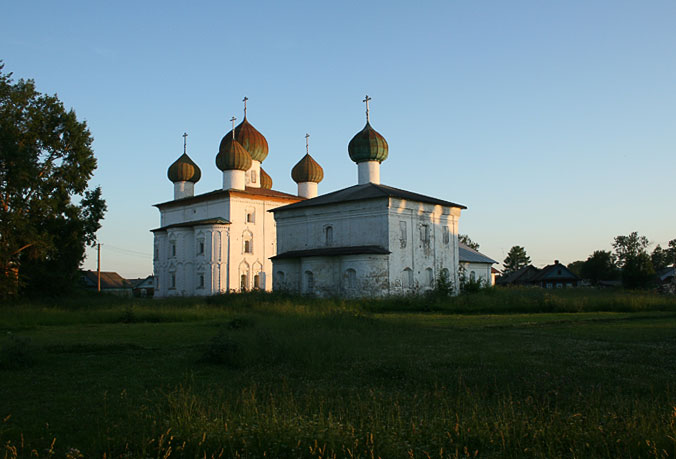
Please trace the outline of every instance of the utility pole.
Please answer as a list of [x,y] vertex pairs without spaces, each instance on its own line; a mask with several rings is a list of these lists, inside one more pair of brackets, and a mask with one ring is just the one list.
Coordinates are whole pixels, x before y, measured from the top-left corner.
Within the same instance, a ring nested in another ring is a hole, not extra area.
[[101,245],[99,242],[97,245],[97,291],[100,292],[101,288],[101,271],[100,266],[101,250]]

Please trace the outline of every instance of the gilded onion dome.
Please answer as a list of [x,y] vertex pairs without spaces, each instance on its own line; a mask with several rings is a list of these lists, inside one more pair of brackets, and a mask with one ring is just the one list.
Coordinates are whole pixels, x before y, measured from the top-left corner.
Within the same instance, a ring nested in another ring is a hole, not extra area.
[[[249,123],[246,117],[235,129],[235,135],[236,139],[249,153],[252,159],[261,162],[268,156],[268,143],[264,136]],[[224,138],[224,140],[232,137],[232,130]]]
[[170,181],[176,183],[176,182],[187,181],[194,183],[198,182],[201,177],[201,172],[199,168],[185,152],[169,167],[167,174]]
[[260,171],[260,182],[261,188],[266,189],[272,189],[273,182],[271,176],[265,172],[263,168],[261,168]]
[[377,161],[381,164],[388,156],[388,144],[384,137],[372,128],[368,120],[365,127],[352,138],[348,145],[348,150],[350,158],[357,163],[369,161]]
[[293,167],[291,174],[292,178],[296,183],[311,182],[318,183],[322,181],[324,176],[323,169],[308,153]]
[[232,133],[225,136],[222,140],[219,148],[219,152],[216,157],[216,165],[221,171],[232,170],[239,170],[246,171],[251,167],[252,161],[251,155],[247,151],[240,143],[233,139]]

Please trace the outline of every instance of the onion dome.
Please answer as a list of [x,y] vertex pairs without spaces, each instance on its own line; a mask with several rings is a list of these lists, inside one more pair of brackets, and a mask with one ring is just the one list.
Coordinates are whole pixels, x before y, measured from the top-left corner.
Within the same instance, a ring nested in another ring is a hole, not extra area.
[[[252,159],[261,162],[268,156],[268,143],[264,136],[249,123],[246,117],[235,129],[235,137],[242,147],[244,147],[250,155]],[[232,130],[224,138],[224,140],[232,137]]]
[[181,157],[180,157],[169,167],[167,175],[170,181],[176,183],[176,182],[187,181],[194,183],[198,182],[201,177],[201,172],[199,168],[185,152]]
[[384,137],[372,128],[367,120],[366,126],[352,138],[348,145],[348,150],[350,158],[357,163],[369,161],[377,161],[381,164],[388,156],[388,144]]
[[247,151],[240,143],[233,139],[232,133],[225,136],[222,140],[219,148],[219,152],[216,157],[216,165],[221,171],[232,170],[239,170],[246,171],[251,168],[252,160],[251,156]]
[[291,174],[292,178],[296,183],[311,182],[318,183],[322,181],[324,176],[323,169],[308,153],[293,167]]
[[263,168],[260,168],[260,182],[261,188],[266,189],[272,189],[273,182],[271,176],[264,171]]

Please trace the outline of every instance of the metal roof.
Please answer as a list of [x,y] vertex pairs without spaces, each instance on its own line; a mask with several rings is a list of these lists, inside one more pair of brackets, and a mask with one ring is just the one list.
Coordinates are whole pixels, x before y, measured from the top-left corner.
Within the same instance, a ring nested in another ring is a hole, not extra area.
[[356,185],[310,199],[270,210],[274,212],[318,206],[328,205],[346,202],[366,200],[392,197],[417,202],[429,203],[436,205],[466,209],[466,206],[400,189],[384,185],[371,183]]
[[217,217],[217,218],[204,219],[200,220],[178,223],[150,230],[152,232],[164,231],[169,229],[178,228],[184,228],[197,226],[201,225],[220,224],[224,225],[232,223],[224,218]]
[[178,199],[153,205],[159,209],[183,206],[200,202],[216,200],[231,196],[240,196],[255,199],[261,199],[285,202],[294,202],[306,199],[304,198],[270,189],[249,187],[244,190],[237,190],[233,189],[227,190],[220,189],[198,195]]
[[276,255],[270,259],[298,258],[303,257],[326,256],[357,255],[355,254],[381,254],[385,255],[391,252],[382,247],[378,246],[346,246],[342,247],[325,247],[313,249],[289,251]]
[[461,242],[459,242],[459,262],[480,263],[489,263],[487,264],[499,263],[464,244]]

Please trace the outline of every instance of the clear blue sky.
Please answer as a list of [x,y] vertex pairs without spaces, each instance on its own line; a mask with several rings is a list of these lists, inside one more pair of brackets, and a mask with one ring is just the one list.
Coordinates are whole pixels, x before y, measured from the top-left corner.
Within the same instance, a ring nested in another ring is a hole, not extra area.
[[[91,185],[101,185],[109,209],[98,238],[103,244],[103,269],[131,277],[152,273],[152,228],[159,226],[159,212],[151,205],[173,199],[173,188],[166,176],[167,167],[182,153],[182,132],[188,131],[188,153],[203,171],[196,194],[220,188],[222,176],[213,163],[221,137],[229,130],[229,117],[242,115],[242,97],[249,96],[249,120],[268,140],[271,152],[263,165],[273,178],[275,190],[296,193],[289,171],[305,152],[305,132],[310,133],[310,152],[326,171],[320,194],[356,184],[356,166],[348,159],[347,143],[364,125],[364,94],[371,96],[371,123],[388,141],[391,150],[381,169],[382,183],[467,205],[459,229],[481,244],[481,252],[501,262],[512,245],[523,245],[536,265],[585,259],[594,249],[609,249],[614,236],[635,231],[664,246],[676,233],[676,1],[587,0],[562,2],[465,0],[428,2],[362,1],[324,2],[194,2],[4,2],[0,44],[0,58],[15,77],[34,78],[40,91],[55,94],[89,124],[99,165]],[[89,250],[85,268],[96,268],[95,252]]]

